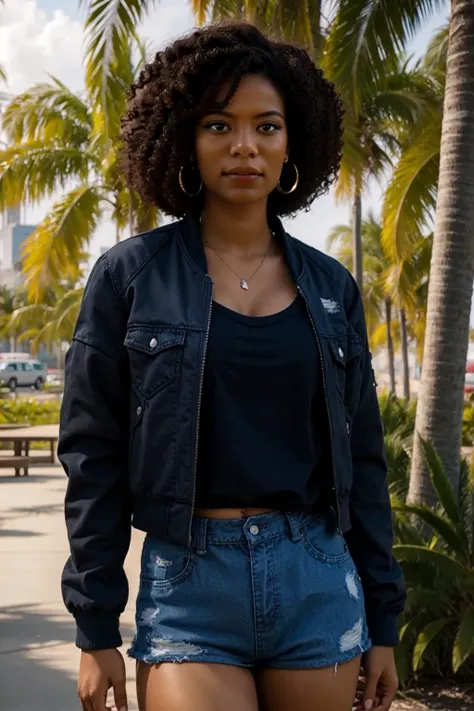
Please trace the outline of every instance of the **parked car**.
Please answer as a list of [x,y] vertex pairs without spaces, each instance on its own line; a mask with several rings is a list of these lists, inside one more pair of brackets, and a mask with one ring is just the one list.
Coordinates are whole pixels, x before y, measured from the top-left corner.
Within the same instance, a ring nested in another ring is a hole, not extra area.
[[42,389],[47,377],[47,366],[39,361],[31,358],[26,358],[22,360],[17,359],[13,360],[0,360],[0,387],[8,387],[13,393],[19,387],[35,387],[37,391]]

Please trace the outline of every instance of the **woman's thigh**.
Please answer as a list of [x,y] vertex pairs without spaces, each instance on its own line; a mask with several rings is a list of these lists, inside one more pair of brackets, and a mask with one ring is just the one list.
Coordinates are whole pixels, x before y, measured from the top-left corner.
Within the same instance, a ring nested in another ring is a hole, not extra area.
[[361,660],[360,657],[337,666],[309,669],[264,669],[257,674],[257,688],[259,703],[259,711],[351,711],[355,697]]
[[137,691],[139,711],[259,711],[254,678],[250,670],[230,665],[185,662],[187,663],[164,663],[152,665],[143,663],[137,663]]

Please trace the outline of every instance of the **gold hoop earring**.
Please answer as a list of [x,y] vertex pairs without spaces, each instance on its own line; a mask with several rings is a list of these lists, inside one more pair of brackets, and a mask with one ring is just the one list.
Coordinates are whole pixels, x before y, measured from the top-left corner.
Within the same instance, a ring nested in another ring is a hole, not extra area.
[[277,190],[283,195],[288,195],[294,192],[298,186],[299,182],[299,172],[297,167],[295,163],[293,165],[295,172],[295,181],[291,188],[287,190],[282,189],[280,181],[281,177],[277,184]]
[[197,197],[201,191],[203,186],[202,180],[200,180],[200,184],[198,189],[196,193],[191,193],[187,191],[184,185],[183,178],[183,174],[184,166],[181,166],[178,176],[179,184],[182,191],[188,196],[192,198]]

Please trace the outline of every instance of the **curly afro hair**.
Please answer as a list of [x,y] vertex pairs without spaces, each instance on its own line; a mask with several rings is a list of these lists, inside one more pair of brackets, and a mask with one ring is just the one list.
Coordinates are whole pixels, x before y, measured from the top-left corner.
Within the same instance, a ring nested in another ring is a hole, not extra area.
[[192,199],[180,189],[178,175],[181,167],[189,167],[194,150],[196,124],[199,120],[217,106],[216,95],[226,81],[230,86],[224,101],[217,104],[221,109],[230,101],[244,75],[254,73],[267,77],[281,93],[285,104],[289,141],[290,160],[298,167],[300,179],[297,189],[291,195],[283,195],[275,190],[269,197],[268,208],[271,215],[285,216],[308,207],[317,196],[327,191],[336,178],[340,162],[342,143],[342,104],[332,85],[314,64],[305,50],[288,43],[269,39],[253,25],[239,22],[212,25],[192,32],[156,54],[153,61],[145,66],[129,92],[127,112],[122,120],[122,164],[129,186],[138,192],[144,201],[154,204],[161,210],[176,217],[200,212],[203,206],[203,194]]

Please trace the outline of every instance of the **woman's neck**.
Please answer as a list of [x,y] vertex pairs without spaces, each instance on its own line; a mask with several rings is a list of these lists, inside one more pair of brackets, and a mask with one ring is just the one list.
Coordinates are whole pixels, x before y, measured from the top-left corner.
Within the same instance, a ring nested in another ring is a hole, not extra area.
[[201,217],[201,233],[203,241],[222,253],[233,254],[241,258],[258,256],[267,251],[272,237],[267,218],[266,205],[259,204],[251,205],[236,205],[207,203]]

